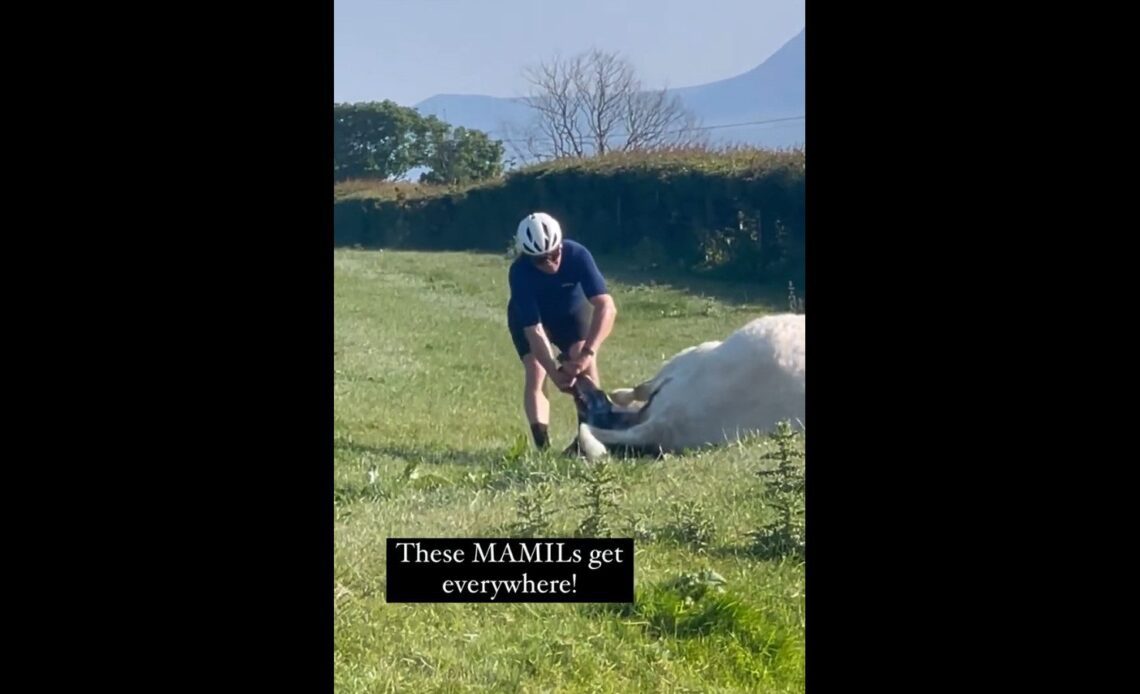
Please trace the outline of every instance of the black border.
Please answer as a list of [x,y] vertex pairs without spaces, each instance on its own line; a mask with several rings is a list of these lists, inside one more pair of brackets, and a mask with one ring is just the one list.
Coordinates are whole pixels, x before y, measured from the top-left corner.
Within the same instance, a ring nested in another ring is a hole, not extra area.
[[[265,13],[165,17],[171,31],[106,66],[106,74],[129,76],[128,85],[101,89],[88,105],[122,108],[99,121],[96,142],[108,152],[83,183],[118,202],[114,222],[95,236],[106,255],[86,265],[91,281],[71,293],[81,299],[113,283],[106,305],[123,314],[121,324],[108,322],[101,306],[73,327],[107,379],[81,416],[103,416],[98,439],[74,437],[74,450],[105,487],[80,491],[110,521],[81,567],[106,618],[97,627],[123,626],[129,611],[141,619],[111,645],[117,663],[129,644],[131,675],[150,669],[164,682],[249,683],[250,689],[330,691],[333,683],[332,258],[331,134],[333,9],[331,4]],[[892,674],[945,678],[939,660],[971,643],[969,620],[995,624],[974,610],[957,579],[980,562],[969,552],[988,542],[963,508],[978,472],[960,467],[971,424],[953,399],[965,395],[981,403],[990,391],[962,389],[979,357],[969,351],[984,329],[979,313],[997,313],[984,286],[971,293],[980,227],[963,198],[987,183],[977,180],[1002,159],[971,139],[970,105],[961,77],[965,38],[944,29],[947,17],[908,17],[902,24],[866,14],[867,7],[811,4],[807,8],[807,127],[812,152],[807,184],[809,343],[813,364],[807,395],[813,434],[808,446],[807,691],[844,690],[865,681],[878,690]],[[879,440],[868,434],[880,425],[891,431]],[[987,625],[981,638],[999,638]]]
[[807,445],[807,692],[842,691],[862,683],[878,691],[894,680],[902,692],[982,674],[968,665],[982,629],[998,640],[1007,625],[1001,612],[976,594],[977,589],[1002,592],[988,562],[1005,541],[988,510],[976,505],[1000,469],[1016,462],[988,458],[985,437],[999,434],[1007,412],[994,410],[992,401],[1001,388],[998,328],[1013,309],[993,292],[993,254],[1004,236],[984,207],[991,181],[1005,181],[1006,151],[993,137],[1008,132],[999,119],[981,116],[990,101],[987,80],[1002,80],[1003,72],[976,72],[979,47],[973,25],[985,25],[986,18],[933,11],[929,13],[810,3],[807,12],[807,124],[811,153],[807,177],[808,347],[812,360],[807,402],[813,435]]
[[[87,104],[94,141],[110,150],[86,183],[105,186],[97,212],[114,211],[97,235],[103,258],[85,258],[95,280],[71,295],[85,302],[96,289],[114,285],[115,295],[83,318],[95,319],[74,330],[92,350],[103,348],[94,369],[110,378],[89,411],[107,417],[90,449],[93,475],[105,484],[106,493],[82,489],[112,521],[83,571],[99,583],[83,585],[103,611],[94,640],[85,629],[82,649],[108,647],[100,662],[120,665],[126,677],[165,689],[173,685],[258,691],[333,691],[333,407],[332,74],[333,4],[262,10],[233,7],[207,15],[180,8],[117,40],[100,33],[103,51],[123,51],[123,61],[102,74],[130,77],[118,90],[105,78]],[[114,310],[122,322],[104,319]]]

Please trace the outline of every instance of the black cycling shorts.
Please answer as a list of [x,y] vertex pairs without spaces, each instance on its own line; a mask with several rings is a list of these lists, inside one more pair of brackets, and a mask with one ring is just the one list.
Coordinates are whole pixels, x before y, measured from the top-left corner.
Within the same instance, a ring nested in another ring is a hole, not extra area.
[[[568,357],[570,345],[585,339],[588,334],[593,312],[592,306],[586,301],[582,301],[570,314],[554,319],[545,318],[541,323],[549,341]],[[531,351],[522,326],[516,322],[516,318],[508,310],[508,327],[520,360]]]

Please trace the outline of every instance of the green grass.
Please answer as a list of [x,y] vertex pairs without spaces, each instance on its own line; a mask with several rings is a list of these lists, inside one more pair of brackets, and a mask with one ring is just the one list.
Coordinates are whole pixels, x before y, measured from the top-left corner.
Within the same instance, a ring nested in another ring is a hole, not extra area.
[[[484,537],[509,535],[520,502],[546,490],[547,536],[572,536],[584,517],[585,486],[579,475],[585,463],[533,451],[521,405],[522,371],[506,330],[507,259],[497,255],[341,250],[335,256],[335,679],[338,692],[722,691],[803,692],[804,683],[804,571],[795,561],[762,560],[751,548],[749,535],[769,513],[759,501],[764,482],[755,474],[774,447],[766,439],[652,461],[614,461],[616,510],[606,519],[617,537],[635,537],[635,605],[516,604],[387,604],[384,599],[386,537]],[[725,336],[751,318],[783,307],[691,294],[678,287],[614,282],[610,283],[619,311],[615,330],[598,357],[604,387],[628,386],[652,375],[664,359],[686,346]],[[552,444],[560,451],[573,437],[575,420],[570,400],[552,389]],[[724,579],[708,585],[692,578],[707,570]]]

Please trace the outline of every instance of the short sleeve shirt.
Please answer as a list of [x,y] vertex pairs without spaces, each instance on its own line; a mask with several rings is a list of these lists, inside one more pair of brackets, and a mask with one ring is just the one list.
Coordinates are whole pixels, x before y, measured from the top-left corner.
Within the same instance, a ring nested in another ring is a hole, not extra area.
[[580,243],[567,239],[562,243],[562,257],[559,269],[554,275],[543,272],[535,266],[527,256],[521,256],[512,263],[509,272],[509,283],[511,295],[508,308],[512,321],[525,328],[538,323],[561,319],[569,315],[584,301],[607,292],[606,283],[589,251]]

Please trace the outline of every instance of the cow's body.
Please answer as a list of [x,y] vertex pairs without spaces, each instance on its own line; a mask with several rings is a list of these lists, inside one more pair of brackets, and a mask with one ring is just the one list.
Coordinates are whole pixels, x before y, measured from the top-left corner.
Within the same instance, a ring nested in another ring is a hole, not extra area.
[[590,458],[606,453],[605,446],[621,446],[644,450],[675,451],[734,441],[746,433],[771,431],[778,421],[789,420],[802,426],[805,420],[805,316],[793,314],[780,314],[755,319],[721,342],[707,342],[681,351],[668,361],[653,378],[632,389],[620,389],[609,394],[614,404],[624,412],[637,412],[632,427],[607,429],[581,424],[579,436],[581,448]]

